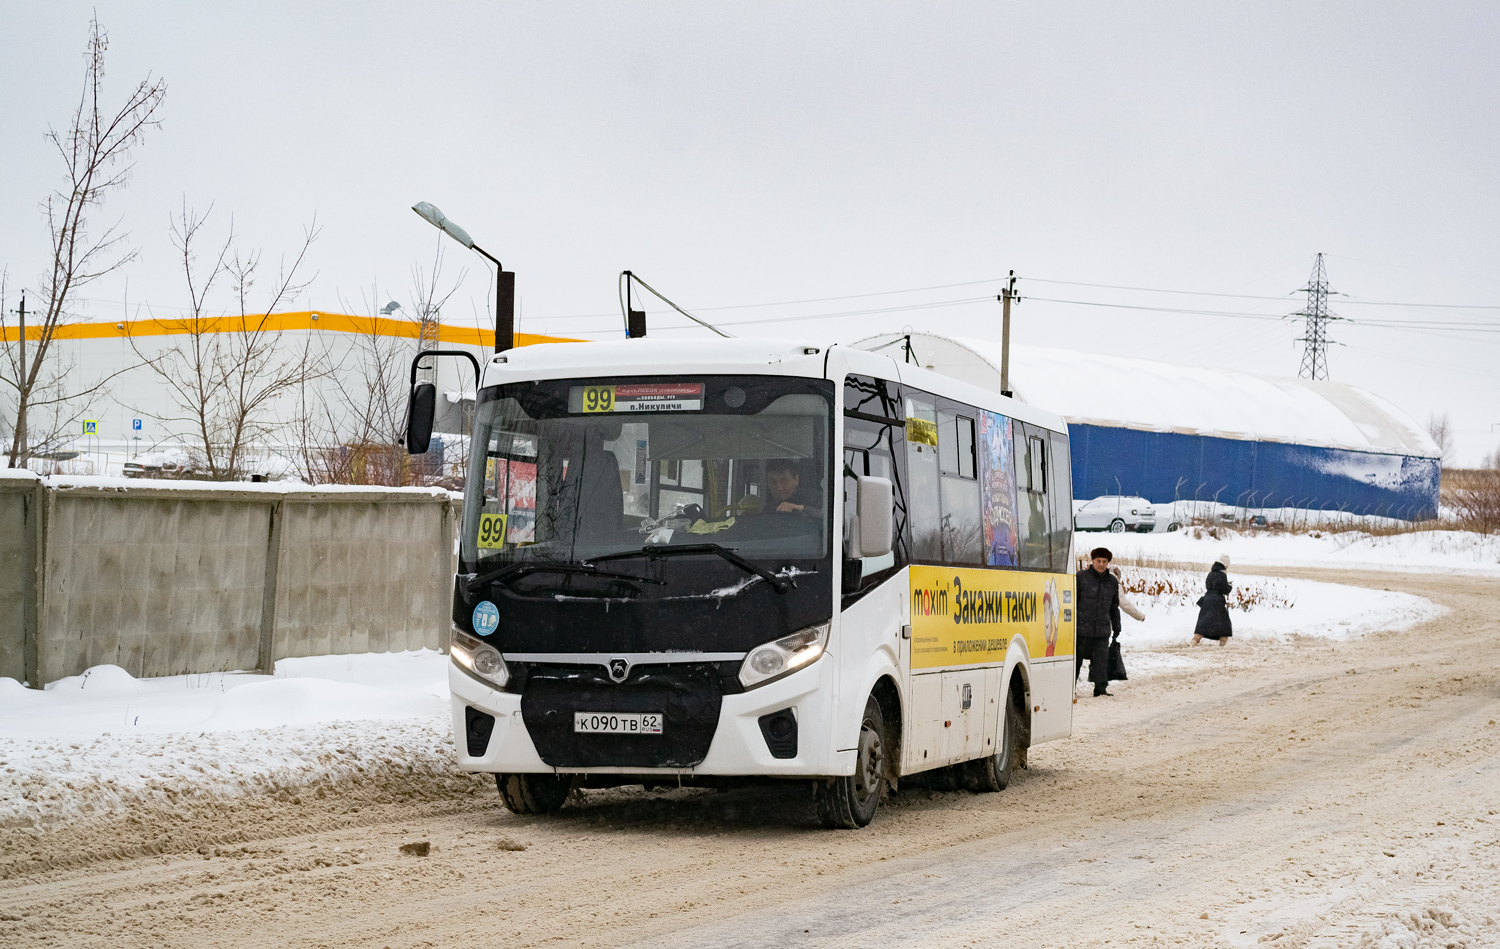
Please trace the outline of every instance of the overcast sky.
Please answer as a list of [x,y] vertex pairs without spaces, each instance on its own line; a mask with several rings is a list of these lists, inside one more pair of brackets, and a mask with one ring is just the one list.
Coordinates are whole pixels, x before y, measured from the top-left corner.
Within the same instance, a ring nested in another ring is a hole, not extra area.
[[[620,332],[615,275],[629,267],[679,303],[741,334],[844,341],[903,326],[998,339],[997,279],[1012,268],[1021,276],[1016,341],[1295,376],[1301,359],[1301,321],[1262,319],[1296,311],[1316,253],[1324,251],[1336,297],[1332,379],[1373,389],[1424,422],[1430,413],[1452,413],[1461,463],[1474,463],[1500,443],[1500,8],[1492,4],[757,4],[37,3],[0,0],[0,258],[13,286],[36,286],[48,249],[38,202],[61,181],[61,163],[42,135],[65,124],[80,94],[89,15],[95,9],[110,38],[105,99],[116,104],[148,72],[167,79],[164,123],[139,152],[131,184],[104,208],[101,220],[122,220],[140,257],[119,276],[92,285],[82,317],[165,315],[187,299],[167,227],[185,201],[274,261],[315,217],[322,233],[310,256],[318,278],[295,308],[342,309],[409,299],[413,266],[429,268],[440,236],[408,209],[430,200],[518,274],[523,330],[596,338]],[[448,241],[444,279],[463,277],[444,320],[488,323],[489,272],[474,254]],[[1241,295],[1217,297],[1076,286],[1066,282]],[[1374,302],[1491,305],[1488,310],[1370,305]],[[666,328],[683,321],[653,314],[653,333],[704,333]],[[747,306],[878,293],[797,305]]]

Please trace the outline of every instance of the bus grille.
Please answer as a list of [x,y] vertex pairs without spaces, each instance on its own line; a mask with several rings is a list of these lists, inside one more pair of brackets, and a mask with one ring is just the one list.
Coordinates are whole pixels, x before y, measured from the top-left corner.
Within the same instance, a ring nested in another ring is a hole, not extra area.
[[[635,667],[626,681],[615,684],[600,666],[571,667],[530,664],[521,701],[522,719],[543,762],[554,767],[601,767],[686,768],[698,765],[708,753],[718,723],[721,704],[720,672],[711,664],[644,665]],[[574,712],[646,712],[663,714],[662,735],[578,734],[574,730]]]

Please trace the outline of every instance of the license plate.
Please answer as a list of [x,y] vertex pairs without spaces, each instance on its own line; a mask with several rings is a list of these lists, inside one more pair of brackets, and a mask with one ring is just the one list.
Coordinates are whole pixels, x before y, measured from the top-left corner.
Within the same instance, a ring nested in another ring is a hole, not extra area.
[[662,734],[663,717],[662,713],[611,713],[575,712],[574,733],[628,734]]

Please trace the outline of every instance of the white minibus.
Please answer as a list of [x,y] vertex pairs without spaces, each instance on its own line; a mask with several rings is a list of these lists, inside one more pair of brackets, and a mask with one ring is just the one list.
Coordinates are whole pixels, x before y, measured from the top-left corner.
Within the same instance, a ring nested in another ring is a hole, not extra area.
[[[494,774],[505,805],[519,814],[554,811],[575,787],[678,783],[722,786],[740,778],[796,780],[810,784],[820,819],[829,827],[863,827],[902,779],[923,773],[974,791],[1000,791],[1032,745],[1070,734],[1074,673],[1071,488],[1066,424],[1052,413],[878,353],[841,346],[765,340],[639,340],[531,345],[492,356],[479,378],[451,618],[451,687],[460,767]],[[431,393],[413,387],[412,427],[430,426]]]

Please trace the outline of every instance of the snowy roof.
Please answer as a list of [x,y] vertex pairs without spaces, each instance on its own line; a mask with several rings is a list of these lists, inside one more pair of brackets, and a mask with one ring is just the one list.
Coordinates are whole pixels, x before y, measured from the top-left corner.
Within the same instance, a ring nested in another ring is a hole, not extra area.
[[[1071,423],[1433,457],[1441,454],[1429,436],[1400,409],[1368,391],[1346,384],[1260,376],[1238,371],[1174,365],[1158,361],[1049,348],[1012,345],[1010,362],[1011,384],[1017,398],[1058,412]],[[998,391],[1001,344],[987,340],[913,333],[910,341],[917,360],[926,368]],[[900,339],[906,334],[882,334],[852,344],[863,349],[876,349]],[[885,350],[900,359],[899,344]]]

